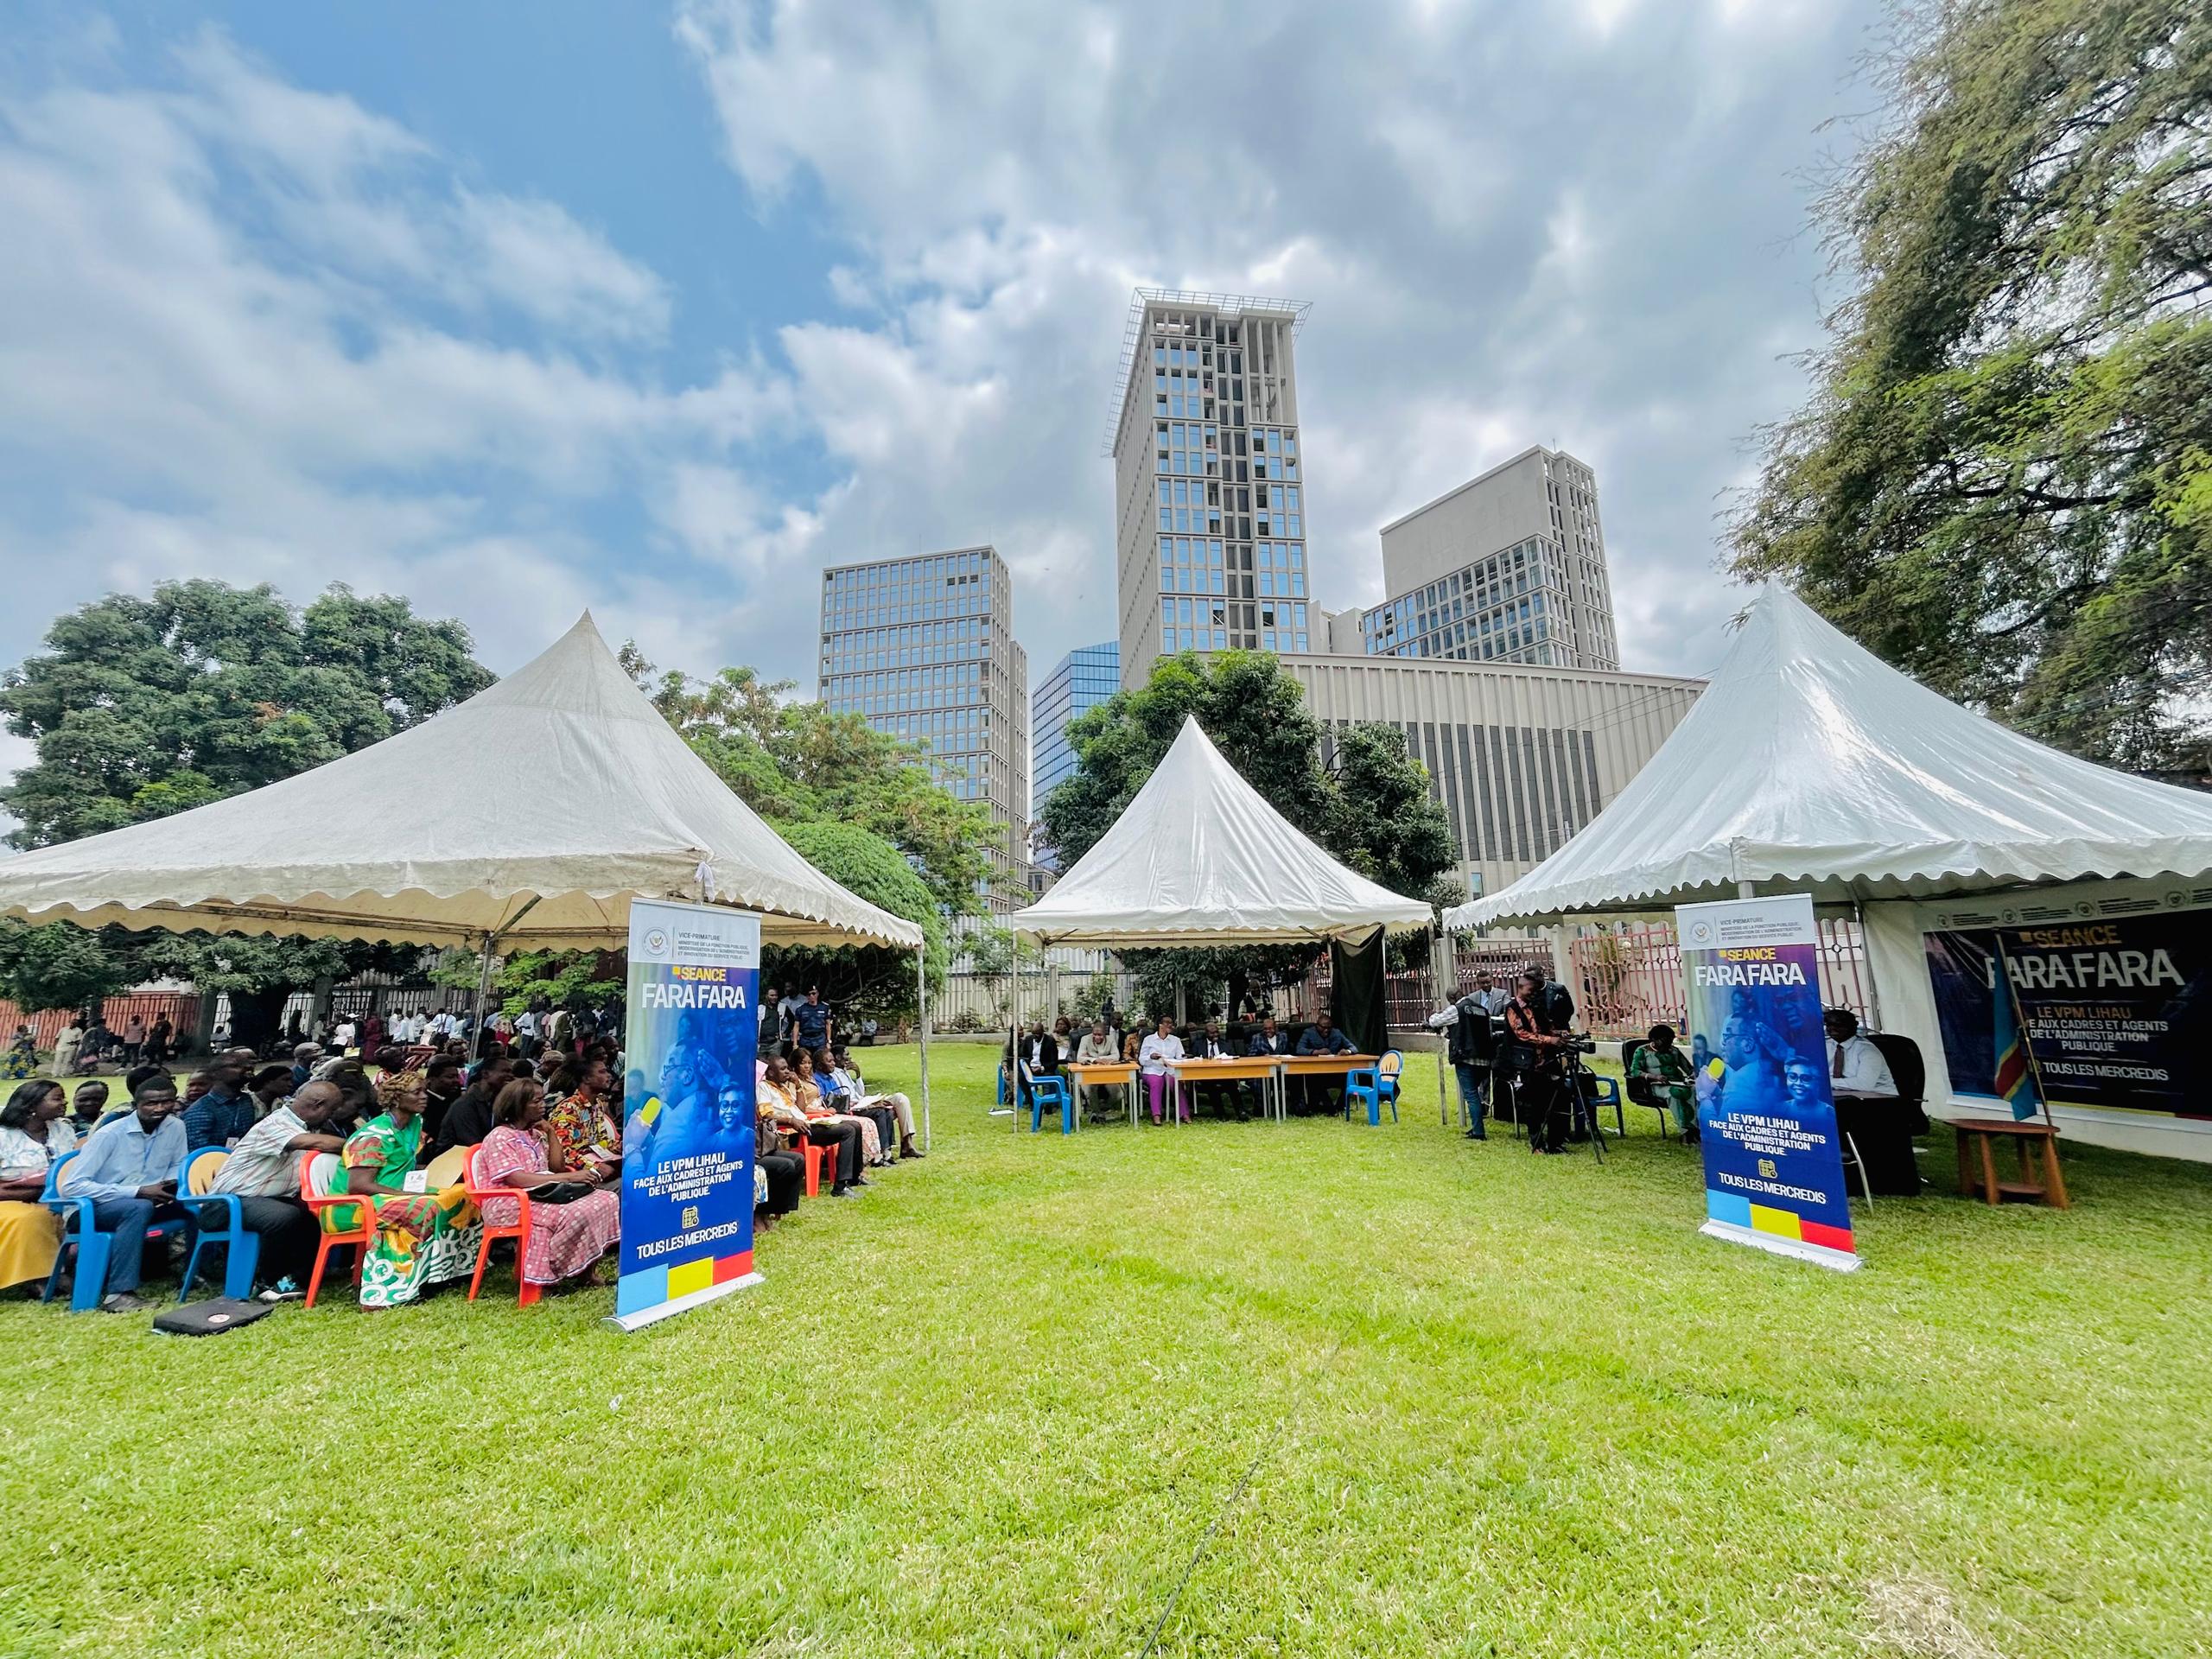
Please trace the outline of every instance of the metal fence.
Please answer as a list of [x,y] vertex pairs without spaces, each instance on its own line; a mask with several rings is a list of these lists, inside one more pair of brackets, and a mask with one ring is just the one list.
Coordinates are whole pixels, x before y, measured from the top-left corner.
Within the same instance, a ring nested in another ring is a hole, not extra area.
[[[1687,1026],[1686,995],[1679,945],[1672,923],[1622,923],[1610,929],[1586,933],[1569,942],[1573,976],[1569,983],[1582,1023],[1593,1035],[1615,1039],[1643,1036],[1655,1023]],[[1863,931],[1854,918],[1818,918],[1818,970],[1822,1006],[1847,1007],[1872,1024]]]

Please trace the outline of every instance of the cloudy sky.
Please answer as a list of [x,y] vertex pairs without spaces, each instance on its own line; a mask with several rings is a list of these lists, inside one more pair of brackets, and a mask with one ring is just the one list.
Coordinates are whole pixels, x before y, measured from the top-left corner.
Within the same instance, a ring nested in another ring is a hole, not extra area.
[[1033,668],[1114,632],[1110,465],[1099,455],[1129,290],[1142,283],[1312,301],[1299,359],[1318,595],[1332,608],[1381,598],[1377,526],[1534,442],[1568,448],[1596,467],[1629,667],[1696,672],[1712,666],[1737,596],[1714,571],[1717,512],[1750,469],[1749,430],[1794,406],[1824,296],[1804,202],[1868,98],[1853,73],[1875,14],[1843,0],[1369,0],[1361,5],[729,0],[404,9],[145,3],[99,12],[76,3],[16,6],[0,56],[0,664],[22,659],[57,610],[176,575],[270,582],[302,601],[336,578],[464,619],[494,669],[516,666],[589,605],[609,632],[696,671],[740,661],[809,681],[823,564],[988,540],[1009,560]]

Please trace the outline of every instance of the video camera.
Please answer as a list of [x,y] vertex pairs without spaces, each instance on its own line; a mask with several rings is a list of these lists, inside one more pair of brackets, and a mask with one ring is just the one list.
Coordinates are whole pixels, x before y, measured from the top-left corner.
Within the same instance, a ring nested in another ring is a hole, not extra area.
[[1595,1053],[1598,1046],[1597,1040],[1590,1035],[1571,1033],[1561,1033],[1559,1039],[1559,1050],[1562,1055],[1575,1055]]

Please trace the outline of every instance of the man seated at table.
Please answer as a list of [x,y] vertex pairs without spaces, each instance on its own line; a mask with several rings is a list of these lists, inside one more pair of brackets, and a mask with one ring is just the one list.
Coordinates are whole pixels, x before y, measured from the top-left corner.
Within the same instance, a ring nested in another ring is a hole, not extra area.
[[1264,1017],[1258,1029],[1252,1035],[1247,1046],[1247,1053],[1253,1057],[1280,1056],[1290,1053],[1294,1047],[1287,1033],[1281,1031],[1274,1016],[1270,1014]]
[[1929,1123],[1919,1103],[1902,1103],[1891,1066],[1879,1047],[1860,1032],[1858,1018],[1847,1008],[1834,1007],[1824,1012],[1825,1052],[1840,1133],[1851,1136],[1873,1193],[1882,1196],[1916,1196],[1922,1185],[1913,1154],[1912,1136],[1927,1132]]
[[[1247,1121],[1250,1115],[1245,1102],[1245,1084],[1240,1081],[1193,1081],[1190,1084],[1196,1103],[1212,1099],[1217,1116],[1233,1114],[1237,1121]],[[1224,1037],[1219,1019],[1210,1017],[1201,1033],[1187,1046],[1188,1058],[1211,1060],[1236,1058]]]
[[[1354,1052],[1354,1046],[1344,1034],[1334,1027],[1332,1014],[1324,1008],[1317,1016],[1314,1024],[1300,1035],[1294,1048],[1296,1058],[1309,1058]],[[1296,1078],[1299,1111],[1340,1109],[1344,1080],[1341,1075]],[[1336,1097],[1336,1105],[1330,1103],[1332,1092]]]
[[[1077,1065],[1116,1064],[1120,1061],[1120,1047],[1104,1019],[1096,1019],[1077,1043],[1075,1062]],[[1109,1114],[1114,1110],[1114,1086],[1093,1084],[1083,1086],[1084,1110],[1093,1110],[1103,1101]]]
[[1028,1084],[1031,1079],[1059,1076],[1061,1056],[1058,1041],[1041,1016],[1035,1020],[1020,1045],[1020,1057],[1026,1069],[1022,1101],[1026,1107],[1028,1103]]
[[242,1225],[260,1238],[256,1276],[273,1291],[270,1300],[287,1299],[302,1289],[312,1267],[317,1243],[318,1222],[299,1198],[301,1165],[317,1152],[342,1153],[345,1140],[327,1128],[342,1097],[334,1084],[313,1081],[247,1130],[215,1175],[209,1191],[238,1197]]

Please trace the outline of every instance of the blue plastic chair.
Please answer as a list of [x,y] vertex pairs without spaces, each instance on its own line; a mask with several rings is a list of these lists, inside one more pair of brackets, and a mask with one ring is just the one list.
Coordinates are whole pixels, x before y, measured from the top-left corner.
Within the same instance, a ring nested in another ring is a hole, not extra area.
[[[206,1147],[187,1154],[177,1175],[178,1200],[194,1217],[197,1224],[194,1242],[182,1276],[178,1301],[188,1300],[195,1279],[201,1252],[212,1243],[225,1249],[224,1296],[236,1300],[250,1298],[258,1256],[259,1236],[243,1227],[241,1203],[235,1195],[211,1193],[206,1189],[229,1155],[223,1148]],[[222,1224],[214,1224],[210,1211],[219,1212]]]
[[[59,1190],[61,1171],[79,1152],[73,1149],[51,1165],[41,1202],[61,1217],[61,1241],[41,1301],[49,1303],[54,1299],[73,1243],[77,1249],[70,1304],[73,1312],[95,1311],[102,1301],[115,1236],[97,1228],[93,1199],[89,1197],[67,1197]],[[162,1238],[187,1224],[179,1217],[149,1225],[143,1236],[146,1239]]]
[[1033,1074],[1025,1061],[1022,1065],[1023,1083],[1030,1092],[1033,1115],[1033,1133],[1040,1132],[1043,1113],[1048,1103],[1054,1105],[1061,1114],[1063,1135],[1075,1132],[1075,1101],[1064,1079],[1055,1075],[1039,1077]]
[[1357,1069],[1346,1073],[1344,1112],[1348,1120],[1355,1098],[1366,1103],[1370,1126],[1380,1126],[1382,1105],[1389,1104],[1394,1125],[1399,1121],[1397,1105],[1402,1056],[1395,1049],[1385,1052],[1375,1067]]
[[1625,1139],[1625,1128],[1621,1092],[1618,1081],[1611,1076],[1589,1073],[1590,1088],[1588,1103],[1592,1120],[1591,1127],[1596,1130],[1596,1113],[1602,1107],[1610,1106],[1615,1112],[1618,1133],[1620,1138]]

